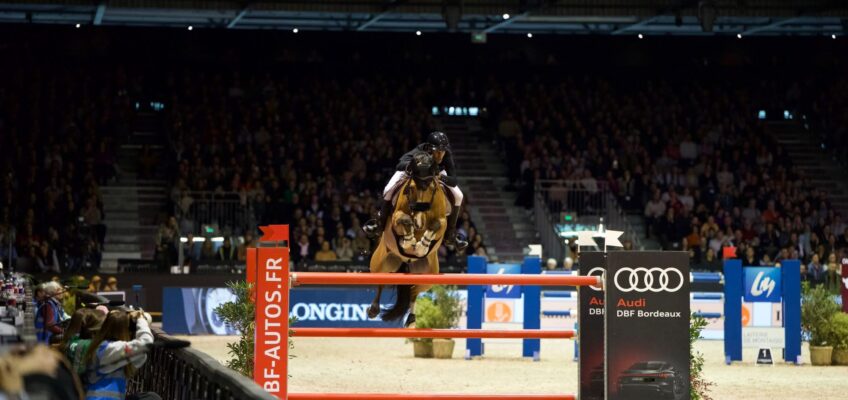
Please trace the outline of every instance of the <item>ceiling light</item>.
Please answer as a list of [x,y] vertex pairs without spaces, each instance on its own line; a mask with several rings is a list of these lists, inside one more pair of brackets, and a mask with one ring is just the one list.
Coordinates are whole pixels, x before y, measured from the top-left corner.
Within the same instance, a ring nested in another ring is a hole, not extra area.
[[80,22],[79,24],[78,22],[75,26],[76,28],[80,28],[81,26]]
[[831,37],[832,39],[836,39],[838,37],[834,34],[832,34]]
[[418,30],[414,33],[418,36],[421,36],[422,34],[423,33],[419,30]]
[[502,16],[503,19],[506,20],[510,18],[510,14],[506,13],[505,12]]
[[643,39],[644,38],[642,34],[640,34],[642,33],[638,34],[638,38],[641,39]]
[[738,39],[742,39],[742,35],[743,34],[739,33],[736,35]]
[[299,32],[299,29],[297,28],[295,28],[291,31],[296,34]]
[[527,33],[527,37],[530,38],[534,37],[533,36],[533,34],[531,33]]
[[189,26],[186,28],[190,31],[194,30],[193,29],[193,26]]

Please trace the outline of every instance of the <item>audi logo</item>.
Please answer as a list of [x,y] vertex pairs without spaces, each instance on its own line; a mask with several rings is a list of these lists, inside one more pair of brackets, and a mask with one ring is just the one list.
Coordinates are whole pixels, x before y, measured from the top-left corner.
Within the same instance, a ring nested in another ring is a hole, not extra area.
[[[590,269],[586,276],[596,276],[601,277],[603,282],[603,280],[605,276],[605,272],[604,268],[598,267],[597,267]],[[600,285],[593,285],[587,286],[591,289],[595,291],[603,291],[603,287],[601,283]]]
[[676,292],[684,285],[684,276],[678,269],[672,268],[640,268],[622,268],[617,271],[614,276],[614,283],[617,289],[623,292],[637,292],[642,293],[651,291],[655,293],[664,292]]

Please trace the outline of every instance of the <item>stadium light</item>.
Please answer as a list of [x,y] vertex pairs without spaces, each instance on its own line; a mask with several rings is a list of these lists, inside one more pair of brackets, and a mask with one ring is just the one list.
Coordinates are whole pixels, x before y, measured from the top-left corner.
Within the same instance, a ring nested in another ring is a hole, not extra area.
[[296,34],[299,32],[299,29],[297,28],[295,28],[291,31]]
[[832,33],[831,38],[835,40],[837,37],[834,33],[833,35]]
[[190,31],[194,30],[193,29],[193,25],[192,27],[191,25],[186,28]]
[[78,23],[74,26],[78,29],[81,28],[81,24],[79,23]]
[[638,38],[641,39],[645,38],[644,37],[643,34],[639,33],[641,34],[638,34]]
[[419,30],[418,30],[414,33],[418,36],[421,36],[422,34],[423,33]]
[[510,18],[510,14],[506,13],[505,12],[502,16],[502,17],[504,20],[508,20]]
[[742,35],[743,34],[739,33],[736,35],[738,39],[742,39]]
[[533,36],[533,34],[531,33],[527,33],[527,37],[530,38],[534,37]]

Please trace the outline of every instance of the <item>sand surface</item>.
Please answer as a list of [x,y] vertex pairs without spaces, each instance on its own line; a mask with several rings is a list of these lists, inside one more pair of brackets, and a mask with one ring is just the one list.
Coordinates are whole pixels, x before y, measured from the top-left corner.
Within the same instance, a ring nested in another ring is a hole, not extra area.
[[[295,392],[431,393],[524,394],[551,394],[574,393],[576,389],[577,363],[573,361],[573,346],[570,341],[542,340],[542,359],[538,363],[520,358],[521,346],[516,340],[487,343],[485,359],[463,360],[464,340],[458,340],[452,360],[418,359],[412,358],[412,346],[399,339],[296,338],[293,353],[296,357],[290,363],[290,391]],[[711,395],[715,400],[736,399],[754,400],[797,399],[848,399],[848,367],[820,367],[787,365],[780,362],[774,366],[755,366],[752,361],[728,366],[724,365],[723,342],[702,340],[695,345],[706,357],[706,377],[716,384]],[[228,358],[225,344],[235,337],[188,336],[194,347],[209,354],[223,363]],[[745,360],[754,360],[757,351],[752,349],[744,354]],[[805,362],[809,362],[809,355],[805,344],[803,352]]]

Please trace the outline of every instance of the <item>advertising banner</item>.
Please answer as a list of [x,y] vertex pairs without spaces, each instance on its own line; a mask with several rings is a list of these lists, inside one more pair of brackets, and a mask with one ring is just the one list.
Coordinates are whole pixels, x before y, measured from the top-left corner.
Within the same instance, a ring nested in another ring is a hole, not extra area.
[[[590,286],[578,288],[579,296],[579,310],[578,315],[581,334],[579,338],[579,393],[578,398],[589,400],[604,399],[604,293],[602,288]],[[581,252],[579,258],[579,273],[583,276],[603,276],[606,269],[606,255],[602,252]]]
[[689,398],[689,344],[690,284],[687,252],[616,251],[607,254],[605,302],[608,306],[605,315],[606,344],[605,348],[606,388],[606,400],[630,399],[653,399],[657,398],[678,399]]
[[288,360],[287,323],[289,305],[288,278],[289,248],[259,248],[257,257],[255,339],[254,364],[254,381],[268,392],[280,398],[285,398],[283,394],[287,392],[287,364]]
[[743,267],[744,285],[744,302],[761,302],[780,303],[782,291],[781,272],[781,268],[769,267]]
[[235,301],[235,296],[229,288],[186,288],[164,287],[163,292],[163,300],[162,329],[170,334],[181,334],[202,335],[206,334],[223,335],[234,335],[238,333],[231,327],[225,324],[213,310],[225,302]]
[[843,312],[848,313],[848,258],[843,258],[841,268],[841,278],[840,276],[841,283],[842,305]]
[[[489,285],[486,289],[486,297],[491,298],[509,298],[516,299],[521,297],[521,286],[517,285]],[[521,264],[488,264],[486,272],[488,274],[521,274]]]

